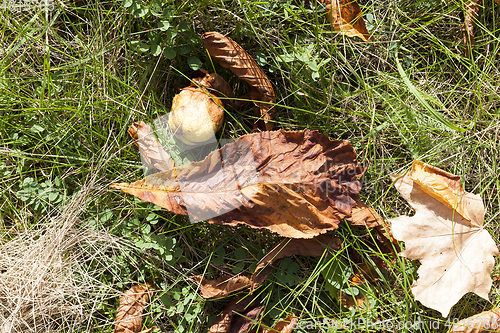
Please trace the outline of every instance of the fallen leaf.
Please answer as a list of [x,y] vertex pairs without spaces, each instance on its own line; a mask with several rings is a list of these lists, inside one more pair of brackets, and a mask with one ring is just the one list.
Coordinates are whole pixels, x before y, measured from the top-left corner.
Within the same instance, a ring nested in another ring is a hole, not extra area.
[[135,141],[136,146],[139,148],[141,158],[143,162],[148,168],[148,172],[153,173],[165,171],[172,169],[175,165],[174,162],[170,156],[163,148],[155,137],[151,133],[151,127],[142,121],[135,122],[128,128],[128,133]]
[[[149,291],[148,285],[135,285],[124,293],[119,299],[119,306],[116,318],[116,325],[113,333],[140,333],[142,326],[142,313],[149,299],[148,291]],[[153,327],[148,331],[152,331]]]
[[316,131],[305,130],[296,132],[277,131],[256,133],[245,135],[213,152],[203,161],[190,163],[165,172],[157,173],[131,184],[123,183],[110,185],[111,187],[136,196],[145,201],[153,203],[177,214],[188,215],[194,221],[200,220],[227,225],[235,225],[243,223],[255,228],[266,228],[285,237],[296,238],[310,238],[337,228],[342,219],[350,217],[352,208],[355,204],[361,187],[360,177],[364,174],[364,168],[357,160],[355,151],[348,141],[332,140]]
[[296,327],[299,319],[293,316],[290,316],[285,319],[275,324],[272,328],[268,328],[264,330],[264,333],[278,332],[281,333],[291,333]]
[[234,292],[247,288],[251,286],[251,281],[248,275],[239,275],[234,277],[226,275],[219,278],[215,280],[209,280],[203,277],[199,276],[195,276],[193,277],[199,285],[200,291],[201,296],[205,298],[218,298],[226,296]]
[[351,247],[348,248],[350,262],[351,261],[354,265],[353,266],[353,273],[349,279],[351,285],[358,285],[371,282],[377,281],[379,278],[379,274],[377,270],[387,269],[387,266],[384,260],[377,256],[369,256],[369,260],[366,256],[360,254]]
[[251,291],[255,290],[267,277],[272,271],[273,265],[284,257],[289,257],[295,255],[310,256],[315,257],[323,255],[324,251],[334,251],[340,249],[342,244],[341,240],[337,237],[333,235],[321,235],[311,239],[286,239],[282,241],[261,259],[254,272],[251,278]]
[[274,119],[275,113],[274,105],[276,101],[274,91],[269,80],[260,67],[250,55],[237,43],[230,38],[223,35],[217,32],[207,32],[202,35],[204,44],[210,55],[219,62],[222,67],[230,69],[236,76],[250,84],[252,88],[250,92],[250,97],[254,100],[254,104],[260,109],[260,113],[265,125],[265,130],[272,130],[273,126],[272,120]]
[[495,309],[483,312],[462,320],[452,326],[448,332],[449,333],[465,333],[498,332],[500,331],[500,309]]
[[356,36],[365,41],[372,39],[367,29],[362,16],[362,12],[360,7],[356,0],[320,0],[320,2],[326,4],[327,10],[327,18],[331,23],[335,31],[339,32],[343,32],[348,36]]
[[474,48],[475,42],[473,29],[474,27],[474,21],[476,21],[478,17],[479,9],[482,3],[482,0],[469,0],[469,2],[465,4],[465,17],[464,22],[461,28],[463,35],[465,50],[466,57],[469,57],[473,48]]
[[340,301],[342,306],[343,306],[348,309],[351,310],[356,308],[363,311],[363,310],[367,310],[369,307],[369,303],[365,296],[363,294],[359,293],[358,295],[354,296],[349,295],[339,290],[337,293],[337,297]]
[[412,290],[416,299],[426,306],[441,312],[444,318],[448,315],[451,308],[466,292],[473,292],[486,300],[492,284],[490,275],[494,265],[494,258],[499,252],[489,233],[483,228],[484,216],[484,206],[480,196],[465,192],[463,199],[470,221],[465,219],[449,206],[449,202],[442,202],[428,193],[444,193],[446,198],[450,192],[457,196],[457,203],[462,191],[459,178],[434,167],[426,165],[426,173],[419,173],[420,162],[414,162],[411,170],[398,177],[394,184],[402,196],[416,210],[413,217],[403,216],[389,220],[395,238],[405,242],[406,250],[400,254],[410,259],[419,260],[422,264],[418,270],[419,279],[413,283]]
[[259,320],[262,315],[262,308],[261,299],[259,296],[241,295],[233,296],[221,315],[217,317],[216,321],[210,328],[208,332],[211,333],[247,333],[251,326]]

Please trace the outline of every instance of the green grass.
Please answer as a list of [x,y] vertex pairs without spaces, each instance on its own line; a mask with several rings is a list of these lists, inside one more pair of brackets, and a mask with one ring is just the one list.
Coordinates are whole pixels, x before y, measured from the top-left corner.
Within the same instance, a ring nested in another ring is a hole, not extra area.
[[[37,242],[51,225],[60,226],[67,220],[68,206],[75,222],[61,237],[78,236],[57,254],[69,260],[61,274],[50,277],[69,284],[63,290],[64,298],[79,311],[51,317],[33,295],[33,308],[43,319],[44,331],[79,331],[112,332],[120,293],[136,282],[153,281],[157,290],[144,318],[145,327],[156,325],[162,331],[204,332],[223,308],[227,300],[202,300],[191,277],[200,274],[211,278],[250,270],[280,239],[277,235],[244,227],[226,227],[200,222],[192,225],[186,217],[174,215],[108,188],[112,182],[133,181],[143,176],[139,153],[125,131],[134,120],[150,122],[168,112],[177,87],[187,83],[194,57],[202,61],[203,68],[221,74],[241,97],[248,89],[247,84],[236,79],[231,72],[210,61],[199,37],[206,30],[227,34],[261,62],[277,93],[277,127],[286,130],[316,129],[334,139],[349,139],[368,168],[364,180],[362,199],[386,219],[411,213],[411,209],[391,185],[390,174],[407,169],[415,158],[462,176],[467,191],[481,194],[487,210],[485,224],[498,243],[500,200],[499,164],[500,130],[500,6],[486,0],[475,30],[476,46],[470,59],[465,58],[460,29],[463,17],[463,2],[415,1],[360,2],[375,42],[370,44],[332,32],[321,6],[294,1],[166,1],[162,8],[173,7],[167,19],[149,14],[137,18],[119,2],[55,4],[53,12],[0,10],[0,133],[0,175],[2,248],[13,258],[22,259],[19,247],[40,244],[36,251],[45,252],[45,243]],[[338,231],[346,247],[334,258],[294,257],[283,261],[258,290],[266,303],[264,321],[268,325],[293,313],[305,322],[322,322],[326,320],[393,320],[399,322],[424,321],[423,332],[446,331],[446,319],[415,301],[409,287],[417,277],[417,262],[380,254],[366,230],[342,225]],[[368,311],[346,311],[328,291],[323,274],[333,262],[349,268],[353,253],[383,257],[389,268],[367,289],[373,301]],[[494,282],[489,302],[469,293],[453,308],[449,318],[464,318],[499,305],[499,284]],[[221,138],[233,138],[251,132],[254,118],[251,104],[239,110],[228,110]],[[151,42],[161,19],[179,29],[175,37],[162,30],[156,42]],[[151,44],[177,53],[170,61],[164,53],[155,57]],[[76,209],[69,204],[78,199],[81,204]],[[5,320],[8,310],[1,310],[0,319]],[[312,331],[328,332],[323,326]],[[20,323],[16,330],[28,331]],[[439,321],[438,331],[430,325]],[[498,265],[492,274],[499,275]]]

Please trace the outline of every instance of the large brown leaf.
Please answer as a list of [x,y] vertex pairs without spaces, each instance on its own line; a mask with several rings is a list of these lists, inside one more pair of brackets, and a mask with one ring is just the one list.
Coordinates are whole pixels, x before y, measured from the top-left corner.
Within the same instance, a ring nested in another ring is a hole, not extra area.
[[360,7],[356,0],[319,0],[327,6],[327,18],[333,26],[335,31],[342,32],[351,37],[356,36],[360,38],[364,41],[371,39],[362,16],[362,12]]
[[[411,287],[416,299],[426,306],[438,310],[445,318],[454,304],[467,292],[473,292],[487,300],[492,283],[490,275],[495,263],[493,256],[498,254],[498,250],[489,233],[483,228],[484,214],[484,206],[480,196],[463,191],[459,178],[434,167],[414,161],[412,169],[395,180],[395,185],[400,193],[416,211],[413,217],[403,216],[390,220],[395,238],[405,242],[406,249],[401,255],[410,259],[419,260],[422,264],[418,270],[419,278]],[[460,205],[451,204],[447,198],[456,197],[452,202],[462,202],[466,210],[459,214],[453,207],[460,207]],[[462,215],[470,216],[470,220],[465,219]],[[423,168],[427,172],[421,172]]]
[[110,185],[111,187],[136,196],[145,201],[154,203],[177,214],[189,215],[192,220],[207,220],[212,223],[235,225],[243,223],[255,228],[266,228],[285,237],[296,238],[310,238],[337,228],[340,221],[351,216],[351,212],[361,188],[360,178],[365,170],[357,160],[355,151],[348,141],[333,140],[315,131],[306,130],[295,132],[276,131],[249,134],[213,152],[203,161],[190,163],[165,172],[155,174],[131,184],[123,183]]
[[260,113],[264,121],[266,130],[272,130],[275,111],[274,107],[275,101],[275,93],[269,80],[260,67],[250,55],[237,43],[230,38],[223,35],[217,32],[205,32],[202,36],[205,45],[211,57],[217,60],[222,67],[230,69],[237,76],[251,85],[250,97],[254,100],[254,104],[260,109]]
[[[148,285],[135,285],[121,296],[119,300],[119,306],[116,318],[116,325],[113,333],[140,333],[142,326],[142,315],[144,308],[149,300],[148,289]],[[154,328],[152,328],[142,332],[144,333],[150,331]]]
[[500,309],[494,309],[492,310],[483,312],[462,320],[452,326],[448,332],[451,333],[473,333],[500,332]]

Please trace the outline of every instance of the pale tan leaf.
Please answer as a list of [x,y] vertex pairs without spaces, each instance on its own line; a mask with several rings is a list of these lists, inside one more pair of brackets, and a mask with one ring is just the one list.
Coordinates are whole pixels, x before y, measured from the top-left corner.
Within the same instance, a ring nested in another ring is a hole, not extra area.
[[227,275],[219,278],[215,280],[209,280],[203,277],[199,276],[195,276],[193,277],[199,285],[200,291],[201,296],[205,298],[218,298],[226,296],[234,292],[247,288],[251,286],[251,281],[248,275],[229,276]]
[[449,333],[473,333],[500,332],[500,309],[494,309],[492,310],[483,312],[462,320],[452,326],[448,332]]
[[149,289],[147,285],[135,285],[124,293],[120,298],[118,311],[116,317],[116,325],[113,333],[140,333],[142,326],[142,313],[149,299],[149,295],[148,293]]
[[[466,220],[450,207],[448,203],[444,203],[429,195],[432,190],[422,186],[412,180],[415,176],[411,170],[396,178],[395,185],[402,197],[415,209],[415,215],[411,217],[403,216],[389,220],[395,238],[405,242],[405,250],[401,255],[414,260],[419,260],[422,264],[418,270],[419,279],[411,287],[416,299],[426,306],[440,311],[445,318],[454,304],[467,292],[473,292],[487,300],[492,283],[490,275],[494,265],[493,255],[498,255],[498,250],[489,233],[483,228],[484,214],[484,207],[480,196],[465,192],[464,199],[467,213],[471,220]],[[441,184],[449,184],[448,192],[459,187],[459,180],[443,171],[438,169],[432,177],[444,178],[439,181],[425,182],[426,186],[439,185],[435,191],[445,191],[441,188]]]
[[319,0],[327,6],[327,18],[332,24],[335,31],[342,32],[351,37],[356,36],[360,38],[364,41],[371,39],[362,16],[362,12],[360,7],[356,0]]
[[276,101],[274,91],[269,80],[260,67],[250,55],[237,43],[230,38],[223,35],[217,32],[205,32],[202,36],[205,45],[211,57],[217,60],[222,67],[230,69],[237,76],[251,85],[250,97],[254,100],[254,104],[260,109],[260,113],[264,121],[265,126],[265,130],[272,130],[275,111],[274,105]]
[[361,186],[360,177],[364,174],[364,169],[357,159],[354,149],[347,141],[333,140],[315,131],[304,130],[296,132],[268,131],[246,135],[212,153],[203,161],[190,163],[165,172],[154,174],[132,184],[113,184],[111,187],[136,196],[145,201],[154,203],[177,214],[188,215],[193,220],[200,220],[227,225],[235,225],[243,223],[255,228],[266,228],[285,237],[298,238],[310,238],[337,228],[340,221],[351,216],[351,211],[356,202]]

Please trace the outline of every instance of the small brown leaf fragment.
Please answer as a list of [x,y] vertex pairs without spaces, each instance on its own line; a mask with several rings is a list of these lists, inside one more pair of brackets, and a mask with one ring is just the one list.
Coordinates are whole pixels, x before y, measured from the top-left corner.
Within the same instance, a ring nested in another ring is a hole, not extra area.
[[337,229],[340,221],[351,216],[351,212],[361,188],[360,178],[365,170],[357,160],[355,151],[348,141],[333,140],[315,131],[306,130],[297,132],[269,131],[245,135],[213,152],[202,161],[190,163],[165,172],[154,174],[132,184],[112,184],[111,187],[136,196],[145,201],[151,202],[177,214],[188,215],[193,220],[200,220],[227,225],[245,224],[255,228],[266,228],[285,237],[298,238],[311,238],[331,230]]
[[119,300],[119,306],[116,318],[116,325],[113,333],[140,333],[142,326],[142,313],[149,299],[148,291],[149,289],[147,285],[135,285],[121,296]]
[[135,122],[129,127],[127,132],[135,141],[136,146],[139,148],[140,154],[144,164],[148,167],[149,171],[153,173],[167,171],[171,169],[175,166],[173,159],[170,156],[163,148],[155,137],[151,133],[151,127],[143,121]]
[[[423,170],[429,173],[422,174],[417,168],[396,177],[395,185],[401,195],[416,211],[413,217],[403,216],[389,220],[395,238],[405,242],[405,251],[399,255],[420,261],[421,265],[417,272],[420,277],[411,286],[416,299],[426,306],[439,311],[446,318],[452,306],[467,292],[473,292],[487,300],[492,283],[490,275],[495,264],[494,255],[498,255],[499,251],[489,232],[483,227],[485,210],[480,196],[466,192],[460,200],[461,192],[460,178],[434,167]],[[459,213],[451,207],[457,207],[447,199],[450,193],[456,202],[462,202],[466,209]],[[462,215],[469,216],[470,220],[465,219]]]
[[339,238],[330,234],[324,234],[311,239],[286,239],[281,242],[262,258],[255,270],[251,278],[252,282],[252,290],[256,289],[273,270],[269,268],[275,263],[285,257],[289,257],[294,255],[311,256],[315,257],[323,255],[324,251],[335,251],[341,248],[342,243]]
[[462,320],[452,326],[448,332],[449,333],[473,333],[500,332],[500,309],[494,309],[492,310],[483,312]]
[[356,204],[352,209],[352,216],[348,220],[351,225],[364,225],[368,228],[372,228],[378,226],[383,225],[384,223],[383,219],[378,215],[374,209],[357,199]]
[[209,280],[203,277],[199,276],[194,276],[194,278],[197,282],[199,284],[201,296],[205,298],[218,298],[226,296],[234,292],[250,287],[251,283],[249,276],[245,275],[239,275],[234,277],[226,275],[219,278],[215,280]]
[[255,322],[259,320],[262,315],[262,308],[261,299],[259,296],[245,295],[236,295],[238,296],[233,296],[221,315],[217,317],[216,321],[210,328],[208,332],[211,333],[247,333],[249,329]]
[[465,5],[465,19],[461,29],[463,33],[463,37],[464,41],[466,57],[469,57],[473,48],[474,48],[475,42],[473,28],[474,30],[474,23],[478,17],[479,9],[482,3],[482,0],[469,0]]
[[276,332],[283,333],[290,333],[296,328],[298,320],[299,319],[293,316],[290,316],[285,319],[280,321],[273,326],[272,328],[268,328],[264,330],[264,333],[278,333]]
[[273,126],[272,120],[274,119],[275,113],[274,105],[276,101],[274,91],[269,80],[260,67],[250,55],[237,43],[230,38],[223,35],[217,32],[205,32],[202,36],[205,45],[211,57],[217,60],[222,67],[230,69],[237,77],[247,82],[254,90],[250,90],[250,95],[253,100],[255,105],[260,108],[260,115],[264,120],[265,126],[265,130],[272,130]]
[[339,290],[337,293],[337,296],[341,303],[344,307],[350,310],[354,308],[358,308],[360,310],[365,310],[369,308],[369,303],[365,296],[361,294],[361,293],[355,296],[354,297],[343,292]]
[[348,36],[356,36],[365,41],[372,39],[367,29],[363,18],[361,9],[356,0],[319,0],[327,6],[327,18],[331,23],[335,31],[339,32],[343,32]]

